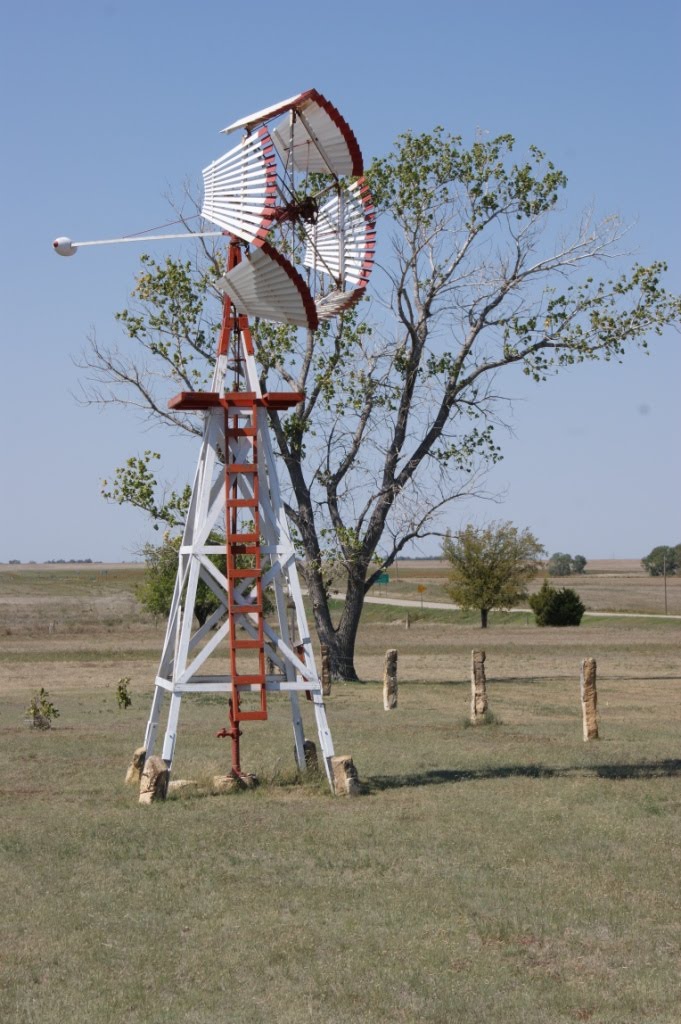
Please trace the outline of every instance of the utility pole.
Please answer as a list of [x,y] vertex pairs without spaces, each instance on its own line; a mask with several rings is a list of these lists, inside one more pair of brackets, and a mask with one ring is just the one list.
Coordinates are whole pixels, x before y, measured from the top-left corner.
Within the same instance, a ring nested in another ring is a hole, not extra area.
[[666,564],[666,554],[663,555],[663,568],[664,590],[664,605],[665,615],[669,614],[668,613],[667,598],[667,587]]

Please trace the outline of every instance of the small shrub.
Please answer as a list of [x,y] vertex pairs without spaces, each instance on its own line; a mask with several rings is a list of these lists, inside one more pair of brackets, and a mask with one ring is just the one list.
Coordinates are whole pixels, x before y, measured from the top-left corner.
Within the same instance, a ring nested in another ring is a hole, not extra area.
[[556,590],[545,580],[539,592],[529,597],[529,603],[534,613],[537,626],[578,626],[586,609],[575,590],[567,588]]
[[123,677],[118,681],[116,695],[117,702],[120,709],[124,710],[132,705],[132,699],[129,693],[128,687],[130,682],[130,677]]
[[40,691],[33,696],[26,711],[27,717],[29,722],[32,727],[40,729],[47,729],[51,728],[53,719],[58,718],[60,713],[50,700],[48,691],[41,687]]
[[480,726],[501,726],[504,724],[502,720],[491,711],[488,709],[474,724],[469,715],[462,719],[461,724],[464,729],[472,727],[477,728]]

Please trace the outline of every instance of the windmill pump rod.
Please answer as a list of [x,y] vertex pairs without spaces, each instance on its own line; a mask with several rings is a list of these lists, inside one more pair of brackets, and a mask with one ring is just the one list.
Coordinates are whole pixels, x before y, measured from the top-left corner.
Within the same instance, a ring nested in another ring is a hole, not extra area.
[[73,256],[80,247],[135,242],[159,241],[169,239],[217,237],[224,235],[225,231],[193,232],[188,232],[169,234],[138,236],[131,236],[111,239],[75,242],[66,236],[61,236],[54,240],[52,244],[56,253],[63,256]]

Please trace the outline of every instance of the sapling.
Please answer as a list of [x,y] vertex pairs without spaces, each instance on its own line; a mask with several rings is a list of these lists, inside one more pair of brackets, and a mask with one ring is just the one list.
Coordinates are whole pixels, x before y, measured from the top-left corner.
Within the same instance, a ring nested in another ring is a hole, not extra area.
[[42,729],[47,729],[51,728],[53,719],[59,717],[60,713],[49,698],[49,692],[41,686],[39,691],[33,696],[29,704],[26,712],[30,725],[35,728]]

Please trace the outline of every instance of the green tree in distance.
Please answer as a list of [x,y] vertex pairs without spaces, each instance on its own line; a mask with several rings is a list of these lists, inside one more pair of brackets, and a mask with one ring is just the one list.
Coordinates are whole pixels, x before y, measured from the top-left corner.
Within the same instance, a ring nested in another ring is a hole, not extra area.
[[[179,559],[180,537],[166,535],[161,545],[146,544],[142,550],[146,568],[144,580],[137,589],[137,596],[141,604],[155,616],[167,616],[170,611]],[[195,617],[201,627],[220,604],[216,595],[203,580],[199,580],[194,608]],[[271,596],[267,589],[263,593],[263,608],[266,614],[272,613],[274,606]],[[211,560],[224,575],[226,571],[226,556],[210,555]],[[238,555],[237,564],[240,569],[253,565],[252,556]],[[224,538],[212,533],[208,542],[215,545],[224,544]]]
[[676,575],[681,568],[681,543],[673,547],[664,545],[656,546],[646,557],[642,559],[642,565],[651,576],[672,575]]
[[[493,429],[503,404],[499,388],[506,370],[516,366],[538,383],[565,367],[594,360],[616,360],[681,318],[681,304],[660,283],[665,264],[640,265],[597,279],[593,274],[617,253],[623,225],[615,218],[582,217],[572,232],[566,231],[560,198],[567,178],[535,147],[517,161],[511,135],[476,140],[470,147],[438,127],[428,134],[403,133],[388,156],[375,160],[368,171],[385,251],[372,283],[375,298],[313,333],[256,324],[257,351],[263,388],[303,391],[305,399],[287,415],[271,412],[271,425],[283,465],[287,511],[300,546],[301,563],[320,640],[329,646],[332,672],[336,677],[355,678],[354,649],[365,595],[377,578],[412,541],[441,532],[438,516],[456,497],[479,493],[483,468],[502,456]],[[87,369],[86,401],[125,401],[155,421],[196,434],[201,430],[200,418],[167,410],[167,398],[176,391],[204,387],[210,378],[216,328],[221,316],[214,285],[223,257],[200,247],[198,261],[144,259],[131,306],[117,317],[127,336],[121,347],[106,347],[93,335],[81,364]],[[103,490],[112,500],[130,502],[166,522],[181,523],[182,500],[163,491],[150,452],[127,461]],[[331,579],[344,591],[340,612],[334,612],[330,598]]]
[[552,554],[548,562],[547,569],[549,576],[566,576],[570,575],[572,562],[570,554],[557,552]]
[[587,563],[587,559],[581,555],[572,556],[565,553],[557,552],[551,555],[547,565],[547,569],[548,575],[552,577],[567,576],[573,574],[583,574]]
[[[170,610],[179,560],[179,549],[182,538],[166,536],[161,545],[146,544],[142,550],[146,568],[144,580],[137,589],[137,596],[142,605],[155,616],[167,616]],[[198,622],[201,626],[219,605],[217,597],[201,579],[198,584],[194,612]],[[224,574],[226,558],[218,558],[211,556]]]
[[464,609],[478,609],[481,615],[481,628],[487,628],[489,611],[493,609],[508,609],[527,597],[526,585],[536,574],[540,567],[544,549],[535,536],[527,529],[521,531],[510,522],[491,524],[483,529],[470,525],[455,535],[447,534],[443,544],[443,556],[450,564],[449,582],[445,589],[454,602]]

